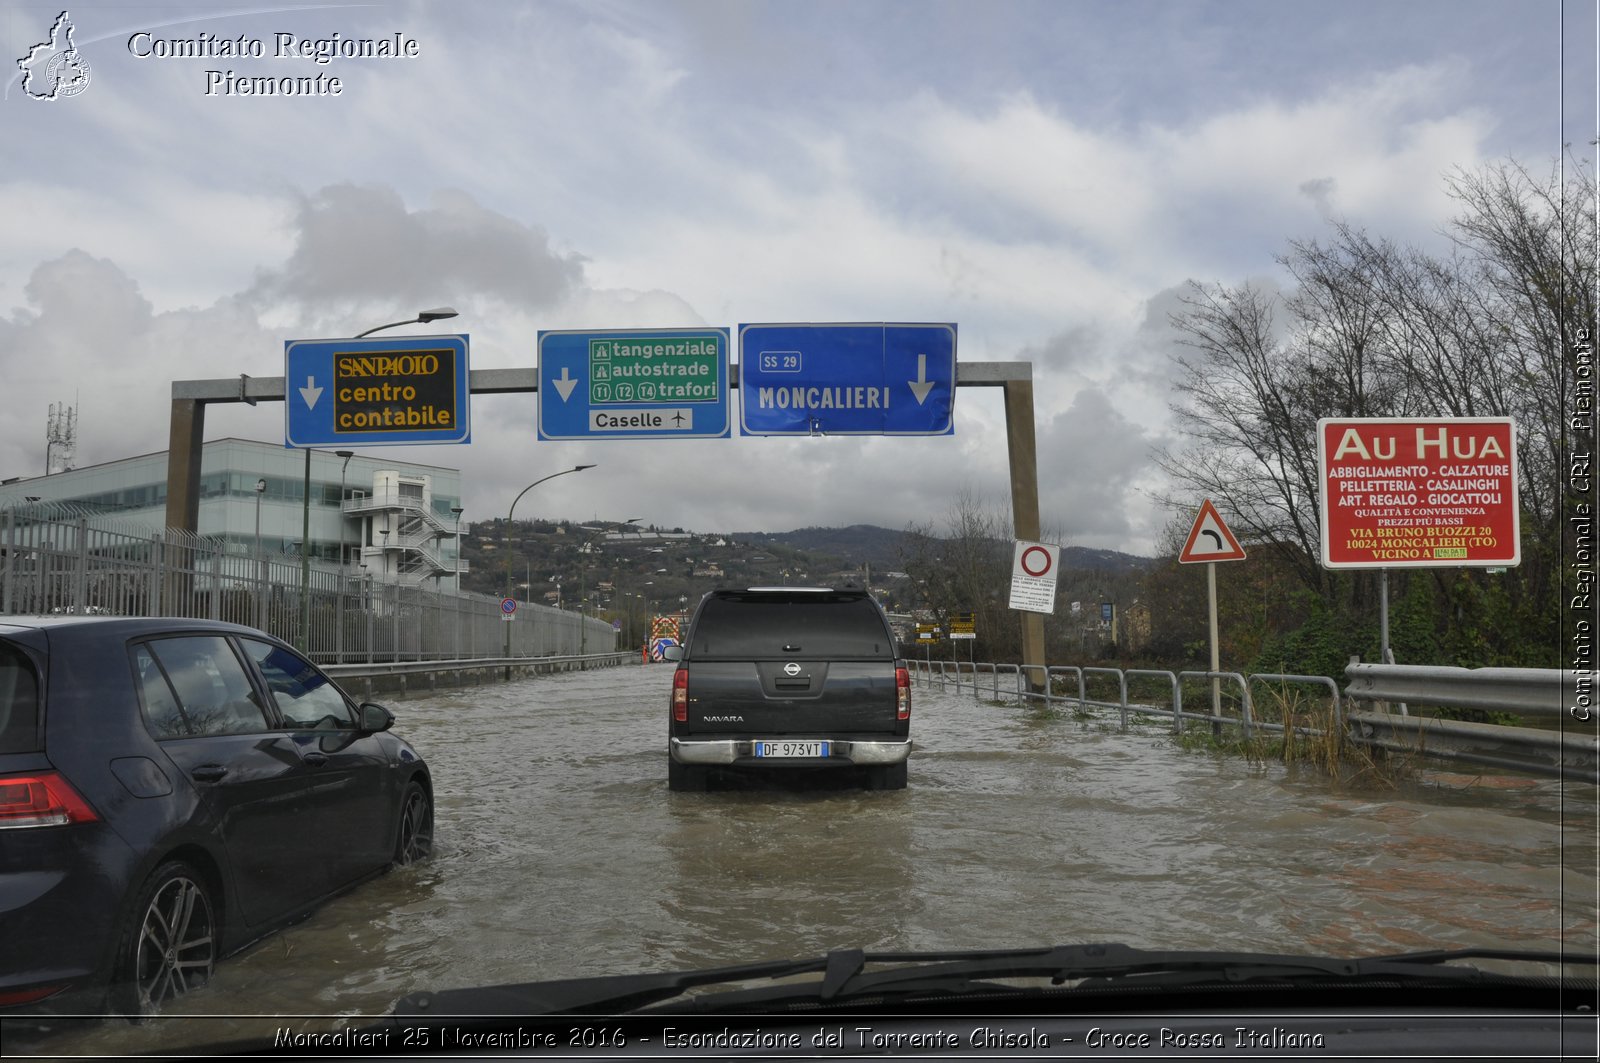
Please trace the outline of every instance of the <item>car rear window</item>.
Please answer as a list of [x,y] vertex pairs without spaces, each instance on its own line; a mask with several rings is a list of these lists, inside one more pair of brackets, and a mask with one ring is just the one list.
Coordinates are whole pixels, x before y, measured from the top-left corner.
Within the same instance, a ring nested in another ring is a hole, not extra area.
[[690,655],[695,658],[762,658],[781,657],[869,658],[894,656],[894,647],[877,605],[869,598],[859,595],[812,593],[777,595],[770,593],[717,595],[704,602],[691,632]]
[[40,748],[39,733],[39,686],[37,674],[30,659],[18,646],[0,639],[0,754],[35,752]]

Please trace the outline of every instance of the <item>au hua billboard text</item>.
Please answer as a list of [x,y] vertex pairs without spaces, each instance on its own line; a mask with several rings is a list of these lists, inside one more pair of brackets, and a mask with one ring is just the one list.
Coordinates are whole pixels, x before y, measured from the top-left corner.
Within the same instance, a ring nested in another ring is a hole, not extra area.
[[1509,418],[1398,418],[1324,419],[1318,422],[1319,483],[1321,506],[1321,562],[1327,568],[1431,567],[1509,567],[1520,563],[1517,471],[1514,424]]

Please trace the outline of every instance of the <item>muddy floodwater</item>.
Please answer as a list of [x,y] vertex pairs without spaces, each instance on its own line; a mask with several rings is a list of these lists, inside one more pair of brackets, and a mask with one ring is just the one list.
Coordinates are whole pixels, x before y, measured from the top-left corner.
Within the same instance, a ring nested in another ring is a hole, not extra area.
[[1596,793],[1594,787],[1439,769],[1389,787],[1336,784],[1313,772],[1179,748],[1156,721],[1121,731],[1114,714],[1090,719],[977,700],[969,690],[916,689],[908,789],[897,791],[751,789],[678,795],[666,790],[665,719],[671,669],[632,666],[445,691],[391,702],[402,733],[430,762],[437,798],[436,857],[369,882],[219,966],[212,984],[183,1002],[182,1017],[135,1027],[116,1019],[49,1033],[7,1049],[100,1056],[256,1034],[265,1015],[379,1016],[408,991],[809,956],[837,948],[907,951],[1116,941],[1144,947],[1312,951],[1347,955],[1472,945],[1595,950]]

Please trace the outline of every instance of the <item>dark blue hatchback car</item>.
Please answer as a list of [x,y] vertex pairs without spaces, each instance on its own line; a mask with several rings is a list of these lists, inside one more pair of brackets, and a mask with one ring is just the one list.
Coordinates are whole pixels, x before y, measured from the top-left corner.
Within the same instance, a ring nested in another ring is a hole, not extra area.
[[389,731],[395,717],[380,704],[356,704],[322,672],[281,641],[242,625],[177,618],[3,617],[0,621],[0,1008],[146,1013],[208,981],[215,962],[378,871],[426,857],[432,846],[432,790],[427,766],[409,745]]

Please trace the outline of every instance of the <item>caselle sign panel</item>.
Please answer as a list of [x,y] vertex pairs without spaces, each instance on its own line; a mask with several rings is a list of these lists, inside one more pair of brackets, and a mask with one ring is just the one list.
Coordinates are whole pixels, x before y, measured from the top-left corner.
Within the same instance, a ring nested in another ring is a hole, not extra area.
[[1323,419],[1318,422],[1318,439],[1322,564],[1329,568],[1432,567],[1504,567],[1520,563],[1520,547],[1514,425],[1510,418],[1409,418]]

